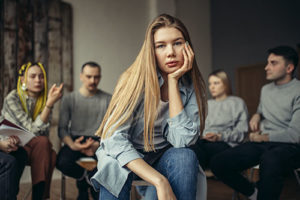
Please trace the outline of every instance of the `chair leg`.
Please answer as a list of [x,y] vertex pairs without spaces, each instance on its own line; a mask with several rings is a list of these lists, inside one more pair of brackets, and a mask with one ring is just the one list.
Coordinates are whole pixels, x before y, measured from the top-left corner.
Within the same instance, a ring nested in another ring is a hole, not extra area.
[[240,197],[238,192],[236,191],[234,191],[232,196],[232,200],[240,200]]
[[294,173],[296,178],[299,185],[300,187],[300,179],[299,175],[300,169],[296,169],[295,171],[294,169]]
[[62,174],[61,179],[61,198],[59,199],[64,200],[66,199],[65,194],[65,186],[66,178],[64,174]]

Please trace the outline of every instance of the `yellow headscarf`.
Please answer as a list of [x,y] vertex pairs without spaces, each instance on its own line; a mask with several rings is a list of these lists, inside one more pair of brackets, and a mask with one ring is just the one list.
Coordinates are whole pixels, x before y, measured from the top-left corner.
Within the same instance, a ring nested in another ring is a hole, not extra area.
[[[18,78],[17,89],[18,95],[19,97],[23,108],[28,115],[31,116],[33,120],[35,120],[37,116],[41,113],[46,104],[47,96],[47,81],[46,74],[45,70],[43,66],[40,62],[32,64],[33,63],[29,62],[23,65],[22,65],[19,71]],[[22,87],[21,77],[25,76],[24,77],[24,83],[26,83],[27,79],[27,73],[29,68],[34,65],[38,65],[41,69],[43,73],[44,77],[44,89],[39,96],[36,102],[34,110],[32,117],[31,114],[32,113],[29,113],[26,103],[27,93],[26,88],[25,90],[24,86]]]

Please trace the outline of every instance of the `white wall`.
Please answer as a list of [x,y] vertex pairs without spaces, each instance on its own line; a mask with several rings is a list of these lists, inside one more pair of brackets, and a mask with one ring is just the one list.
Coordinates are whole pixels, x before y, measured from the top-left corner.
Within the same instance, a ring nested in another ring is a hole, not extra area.
[[182,21],[186,26],[189,32],[193,45],[195,53],[195,57],[198,63],[199,69],[203,76],[206,83],[209,74],[212,70],[212,59],[211,36],[210,13],[210,0],[177,0],[177,7],[176,14]]
[[146,1],[137,0],[123,1],[125,2],[110,0],[89,0],[85,1],[81,0],[65,0],[65,2],[69,2],[73,8],[73,28],[74,50],[74,83],[75,89],[78,89],[80,85],[79,77],[81,65],[85,62],[90,60],[98,62],[102,67],[102,79],[100,85],[100,87],[109,92],[112,92],[120,75],[134,60],[142,44],[145,30],[147,26],[148,16],[147,12],[148,10]]
[[147,26],[156,15],[165,12],[174,15],[179,14],[190,31],[196,54],[196,58],[201,70],[206,78],[207,74],[211,71],[211,64],[210,25],[210,11],[209,0],[195,0],[189,1],[177,0],[128,0],[124,1],[108,0],[64,0],[72,5],[73,9],[74,66],[74,85],[77,90],[80,86],[79,76],[81,65],[85,62],[91,60],[98,62],[102,67],[102,79],[99,87],[106,91],[112,93],[119,76],[134,60],[142,45]]

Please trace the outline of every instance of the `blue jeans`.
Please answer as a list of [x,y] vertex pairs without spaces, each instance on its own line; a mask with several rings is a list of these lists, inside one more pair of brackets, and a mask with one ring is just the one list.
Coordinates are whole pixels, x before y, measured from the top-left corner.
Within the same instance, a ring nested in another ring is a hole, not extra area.
[[[198,166],[198,162],[197,158],[195,154],[191,149],[185,148],[170,148],[163,154],[159,160],[153,167],[168,179],[169,182],[177,199],[180,200],[194,200],[196,197],[196,193]],[[120,193],[118,198],[114,196],[107,190],[102,186],[100,186],[100,195],[99,200],[129,200],[130,194],[131,185],[133,180],[133,174],[131,173],[128,178]],[[154,199],[157,199],[156,193]]]
[[0,151],[0,199],[3,200],[16,200],[19,188],[19,182],[25,166],[28,158],[26,151],[21,147],[19,147],[18,150],[10,153],[7,153]]

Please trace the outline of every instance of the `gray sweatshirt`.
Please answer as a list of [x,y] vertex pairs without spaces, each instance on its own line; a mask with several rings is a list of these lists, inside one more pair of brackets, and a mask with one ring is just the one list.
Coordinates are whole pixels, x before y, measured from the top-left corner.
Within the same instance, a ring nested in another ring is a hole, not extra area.
[[93,96],[89,97],[82,96],[79,91],[75,91],[63,97],[61,103],[59,120],[58,133],[61,139],[68,135],[69,136],[94,136],[95,132],[99,127],[102,121],[105,114],[111,98],[111,95],[100,90]]
[[273,82],[266,85],[262,88],[261,92],[260,103],[257,112],[261,115],[262,119],[260,126],[261,132],[269,134],[269,141],[276,142],[296,143],[300,143],[300,80],[294,79],[288,83],[281,85],[277,85]]
[[208,114],[205,122],[205,126],[204,135],[207,133],[220,133],[222,137],[221,136],[221,140],[228,143],[229,145],[234,146],[239,143],[243,141],[248,131],[248,113],[247,108],[244,102],[241,98],[234,96],[228,96],[227,98],[221,101],[217,101],[213,99],[208,100]]

